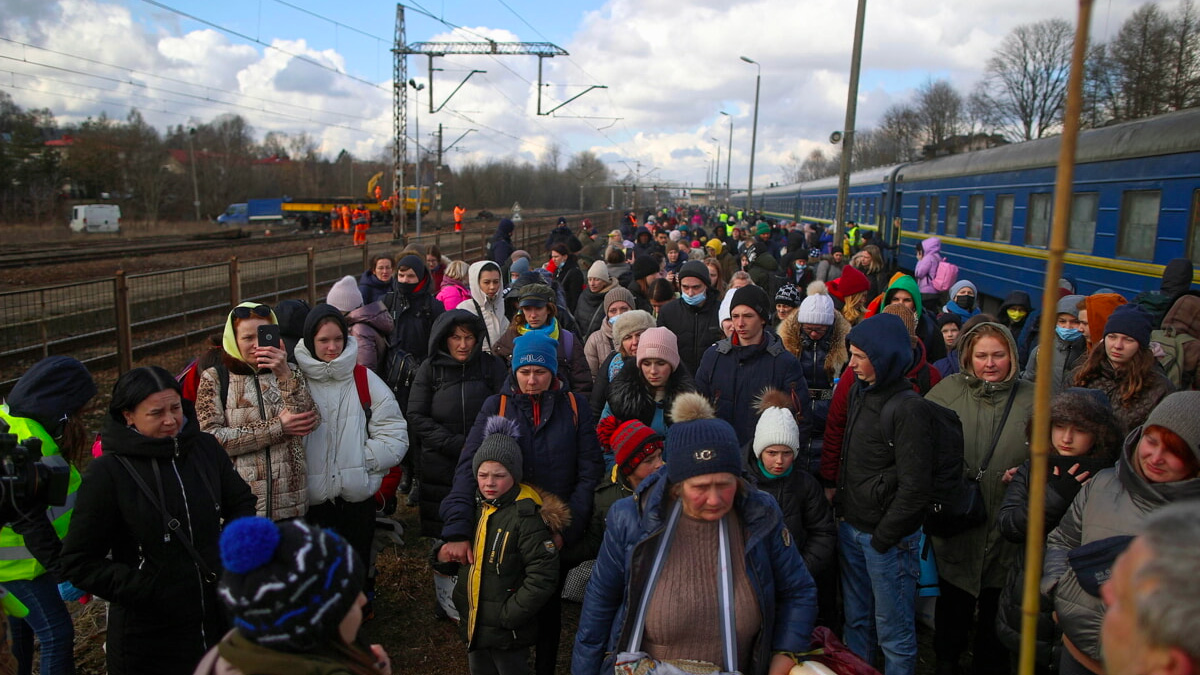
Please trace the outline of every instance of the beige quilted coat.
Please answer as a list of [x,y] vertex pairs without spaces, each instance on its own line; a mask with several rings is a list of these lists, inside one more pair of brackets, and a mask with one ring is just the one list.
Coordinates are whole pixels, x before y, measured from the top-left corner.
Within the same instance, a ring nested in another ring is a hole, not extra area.
[[[258,515],[278,520],[303,516],[307,509],[307,477],[303,438],[284,435],[279,414],[288,406],[298,413],[315,409],[302,372],[292,365],[292,378],[280,384],[273,373],[248,375],[230,372],[228,394],[223,410],[219,403],[219,385],[215,368],[209,368],[202,375],[197,394],[196,408],[201,430],[214,435],[232,458],[236,470],[247,483],[257,499],[256,510]],[[259,411],[259,386],[266,417],[265,422]],[[271,505],[267,503],[268,488],[271,493]]]

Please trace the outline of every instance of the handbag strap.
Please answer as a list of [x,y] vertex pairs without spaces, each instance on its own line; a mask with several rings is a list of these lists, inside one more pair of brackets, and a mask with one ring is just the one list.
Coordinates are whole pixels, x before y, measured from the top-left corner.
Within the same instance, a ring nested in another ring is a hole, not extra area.
[[[736,673],[737,662],[736,649],[736,630],[734,600],[734,578],[729,521],[731,516],[727,514],[718,523],[718,603],[720,628],[727,672]],[[682,511],[682,503],[677,501],[671,510],[650,570],[645,591],[640,599],[629,642],[628,652],[639,652],[644,635],[645,620],[655,587],[666,561]]]
[[670,513],[651,567],[645,591],[640,599],[627,652],[640,652],[644,631],[645,617],[659,576],[665,563],[667,554],[682,512],[682,503],[677,500]]
[[[163,517],[164,525],[168,531],[164,536],[164,541],[169,541],[172,533],[179,540],[195,563],[203,578],[210,583],[216,582],[218,577],[209,567],[195,547],[187,533],[181,529],[181,522],[169,514],[164,505],[154,494],[141,476],[126,457],[119,455],[114,455],[127,471],[155,509],[159,510]],[[157,476],[159,472],[157,462],[153,462],[152,466]]]
[[736,623],[734,601],[734,581],[733,566],[730,542],[729,513],[719,521],[718,572],[718,598],[719,618],[727,671],[731,673],[737,672],[736,639]]
[[997,447],[1016,397],[1019,385],[1019,381],[1014,380],[1013,384],[1008,397],[999,423],[993,435],[988,452],[985,457],[975,477],[976,483],[982,479],[993,456]]

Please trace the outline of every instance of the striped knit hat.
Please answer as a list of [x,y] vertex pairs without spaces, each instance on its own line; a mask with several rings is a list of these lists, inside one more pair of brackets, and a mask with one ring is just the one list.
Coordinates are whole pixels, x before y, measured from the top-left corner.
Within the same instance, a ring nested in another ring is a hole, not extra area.
[[364,567],[354,550],[336,533],[310,525],[299,519],[278,523],[262,517],[246,517],[234,521],[225,528],[220,539],[221,559],[225,570],[217,592],[232,615],[235,628],[245,637],[262,646],[285,652],[307,652],[334,639],[338,627],[357,599],[363,585]]

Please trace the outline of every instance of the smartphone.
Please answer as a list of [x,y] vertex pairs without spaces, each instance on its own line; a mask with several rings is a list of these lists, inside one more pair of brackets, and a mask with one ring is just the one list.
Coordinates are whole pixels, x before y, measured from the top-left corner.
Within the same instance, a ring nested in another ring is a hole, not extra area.
[[257,326],[258,333],[257,338],[259,347],[270,347],[281,348],[281,342],[279,330],[279,326],[271,324]]

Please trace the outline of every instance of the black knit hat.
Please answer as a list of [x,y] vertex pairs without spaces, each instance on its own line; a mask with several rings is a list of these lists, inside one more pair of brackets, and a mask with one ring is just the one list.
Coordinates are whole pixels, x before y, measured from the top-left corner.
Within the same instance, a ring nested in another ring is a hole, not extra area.
[[1118,333],[1126,335],[1136,340],[1142,348],[1148,347],[1153,327],[1153,321],[1150,315],[1138,305],[1132,304],[1126,304],[1117,307],[1109,317],[1104,327],[1104,335],[1106,336],[1111,333]]
[[517,439],[519,435],[519,427],[514,421],[499,415],[493,415],[487,419],[484,430],[484,438],[472,460],[472,469],[473,475],[477,474],[481,465],[487,461],[494,461],[503,465],[511,475],[515,483],[519,484],[523,477],[523,455]]
[[632,265],[633,278],[635,281],[659,273],[661,266],[657,258],[649,254],[644,254],[635,259]]
[[709,270],[707,266],[703,261],[694,260],[690,260],[681,266],[677,276],[681,280],[687,277],[693,277],[701,280],[707,287],[711,287],[711,278]]
[[769,320],[770,314],[770,300],[766,292],[756,285],[751,284],[734,290],[729,309],[731,314],[736,307],[743,305],[748,306],[760,315],[764,321]]
[[238,519],[227,525],[220,538],[221,559],[225,570],[217,591],[233,617],[234,626],[243,636],[260,645],[284,652],[308,652],[334,639],[340,624],[355,602],[362,588],[365,569],[356,552],[337,534],[306,523],[299,519],[278,523],[258,516]]

